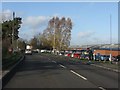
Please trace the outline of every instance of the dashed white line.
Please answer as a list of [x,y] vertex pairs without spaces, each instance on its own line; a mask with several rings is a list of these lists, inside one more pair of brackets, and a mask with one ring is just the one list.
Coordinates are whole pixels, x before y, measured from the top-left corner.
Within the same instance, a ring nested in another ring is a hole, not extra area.
[[99,89],[103,90],[107,90],[103,88],[104,87],[99,87]]
[[57,63],[56,61],[52,61],[52,62]]
[[69,71],[76,75],[80,77],[85,80],[87,80],[87,78],[86,78],[81,75],[77,73],[72,70]]
[[66,68],[66,67],[60,64],[59,64],[61,67]]

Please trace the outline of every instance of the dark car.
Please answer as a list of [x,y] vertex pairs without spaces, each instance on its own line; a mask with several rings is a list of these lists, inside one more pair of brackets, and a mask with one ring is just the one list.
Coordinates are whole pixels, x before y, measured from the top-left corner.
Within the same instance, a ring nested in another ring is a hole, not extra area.
[[98,54],[94,55],[94,60],[97,61],[101,60],[101,56],[100,53],[96,53]]
[[116,61],[120,61],[120,55],[119,55],[117,56],[116,57]]

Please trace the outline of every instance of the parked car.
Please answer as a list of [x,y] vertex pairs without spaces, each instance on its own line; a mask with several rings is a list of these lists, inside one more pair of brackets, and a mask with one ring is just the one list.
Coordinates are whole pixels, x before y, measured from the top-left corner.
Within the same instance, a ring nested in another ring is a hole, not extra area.
[[100,60],[103,61],[109,61],[110,55],[100,55]]
[[100,53],[98,53],[93,56],[95,61],[97,61],[101,60],[101,56]]
[[87,59],[88,61],[89,57],[89,53],[87,51],[83,51],[85,52],[82,52],[81,58]]
[[33,49],[35,50],[32,50],[33,53],[39,53],[38,49]]
[[117,61],[120,61],[120,55],[119,55],[116,57]]
[[64,55],[65,54],[64,51],[60,51],[59,55]]
[[71,54],[73,53],[68,53],[70,52],[66,53],[65,52],[65,56],[71,57]]
[[46,50],[42,50],[39,52],[44,53],[46,52]]
[[64,55],[64,56],[68,56],[71,57],[72,52],[68,50],[65,50]]
[[80,53],[78,52],[74,52],[76,53],[73,53],[72,52],[71,57],[76,58],[80,58]]

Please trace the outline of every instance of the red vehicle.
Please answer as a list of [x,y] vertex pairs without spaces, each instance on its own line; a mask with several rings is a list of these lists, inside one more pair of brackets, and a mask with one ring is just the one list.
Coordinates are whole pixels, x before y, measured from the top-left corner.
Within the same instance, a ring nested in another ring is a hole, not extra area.
[[71,53],[66,53],[65,56],[71,57]]
[[66,51],[65,54],[65,56],[71,57],[72,52],[70,51]]
[[67,50],[65,56],[76,58],[81,58],[82,51],[83,52],[85,51],[83,50],[69,50],[68,52]]
[[68,53],[67,56],[70,57],[71,55],[71,53]]
[[76,53],[78,52],[74,53],[71,55],[71,57],[76,58],[80,58],[80,53]]
[[80,53],[74,53],[74,58],[80,58]]

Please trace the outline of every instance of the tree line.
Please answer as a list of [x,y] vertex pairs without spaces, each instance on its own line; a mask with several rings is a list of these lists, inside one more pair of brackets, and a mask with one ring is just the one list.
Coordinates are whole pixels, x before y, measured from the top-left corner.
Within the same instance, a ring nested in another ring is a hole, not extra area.
[[[36,48],[42,49],[54,50],[53,49],[59,50],[63,50],[68,48],[70,44],[71,36],[71,32],[73,24],[72,25],[72,20],[69,18],[61,17],[63,18],[56,17],[54,17],[50,19],[47,26],[45,30],[42,31],[44,32],[37,34],[39,35],[35,35],[29,42],[29,44],[33,46],[33,49],[38,49]],[[22,18],[20,17],[16,17],[12,20],[3,21],[1,24],[2,28],[2,51],[3,55],[6,55],[8,53],[8,49],[15,47],[12,45],[14,45],[13,43],[17,41],[17,47],[21,49],[25,49],[27,42],[24,42],[26,41],[20,38],[19,37],[19,30],[21,26],[22,22]],[[14,33],[13,31],[14,29]]]
[[1,24],[2,28],[1,31],[2,29],[2,53],[3,57],[9,53],[9,50],[7,49],[14,48],[15,48],[15,44],[14,46],[15,42],[19,41],[17,42],[19,43],[18,46],[19,44],[21,48],[21,44],[23,49],[23,45],[25,48],[25,44],[24,40],[17,40],[19,39],[19,35],[17,34],[19,34],[19,30],[21,26],[22,22],[22,18],[20,17],[16,17],[12,20],[3,21]]

